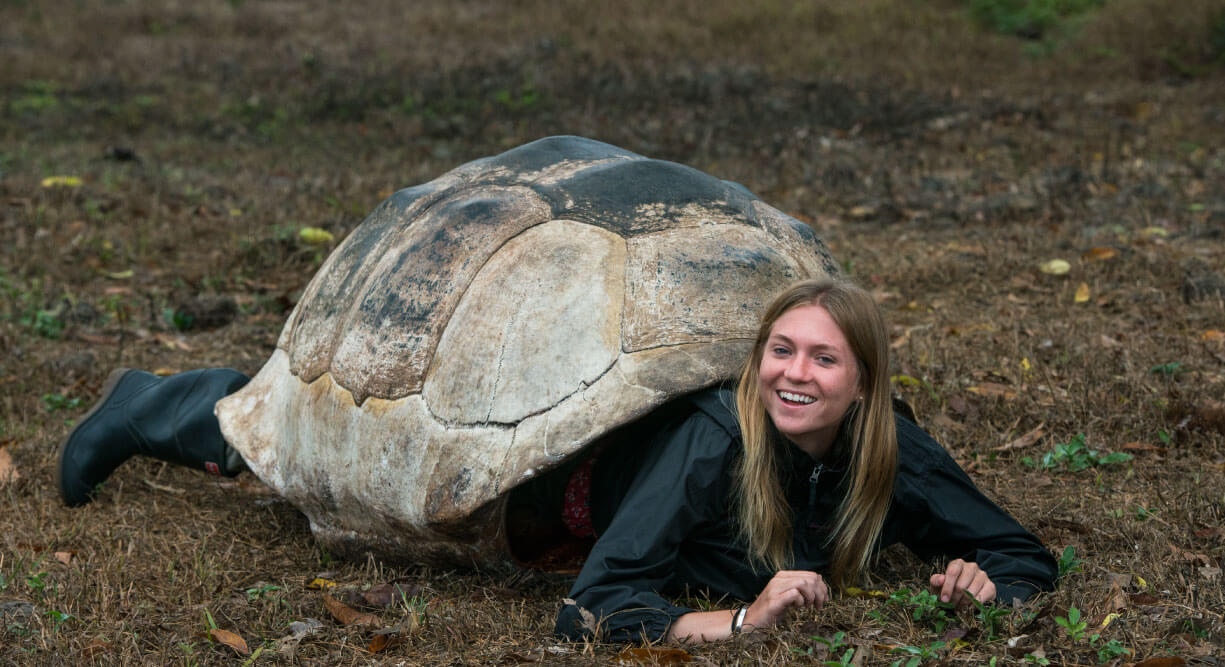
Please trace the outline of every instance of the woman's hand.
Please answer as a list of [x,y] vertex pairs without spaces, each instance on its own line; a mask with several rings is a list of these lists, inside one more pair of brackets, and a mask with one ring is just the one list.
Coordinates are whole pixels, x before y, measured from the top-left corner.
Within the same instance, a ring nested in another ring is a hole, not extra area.
[[939,596],[940,600],[960,606],[969,604],[970,597],[984,603],[994,600],[997,588],[984,571],[974,562],[967,562],[961,559],[956,559],[949,563],[944,573],[933,574],[930,579],[931,591]]
[[810,571],[790,571],[784,570],[776,573],[748,609],[744,622],[745,629],[770,627],[779,622],[791,607],[815,606],[819,610],[829,599],[829,589],[821,575]]

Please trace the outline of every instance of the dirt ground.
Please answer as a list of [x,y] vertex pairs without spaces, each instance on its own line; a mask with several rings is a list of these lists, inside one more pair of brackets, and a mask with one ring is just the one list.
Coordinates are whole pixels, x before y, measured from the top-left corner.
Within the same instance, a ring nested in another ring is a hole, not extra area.
[[[963,2],[671,2],[536,2],[18,1],[0,3],[0,572],[0,662],[7,664],[589,664],[649,662],[853,664],[1223,664],[1225,633],[1225,7],[1218,1],[1113,0],[1095,12],[1022,38],[976,24]],[[686,651],[561,643],[552,636],[553,619],[571,579],[537,572],[450,572],[374,561],[339,561],[313,542],[305,517],[249,475],[226,481],[144,460],[124,465],[87,508],[63,508],[52,484],[56,447],[116,365],[170,371],[226,365],[254,374],[271,352],[286,315],[324,256],[387,195],[471,160],[550,134],[585,135],[742,183],[768,202],[812,225],[850,275],[875,290],[892,328],[896,387],[979,485],[1060,554],[1072,547],[1058,590],[993,619],[931,608],[914,595],[930,567],[888,550],[860,595],[844,592],[825,611],[797,613],[775,630]],[[345,624],[312,581],[335,581],[329,596],[375,618]],[[312,246],[299,235],[304,226],[327,230],[335,240]]]

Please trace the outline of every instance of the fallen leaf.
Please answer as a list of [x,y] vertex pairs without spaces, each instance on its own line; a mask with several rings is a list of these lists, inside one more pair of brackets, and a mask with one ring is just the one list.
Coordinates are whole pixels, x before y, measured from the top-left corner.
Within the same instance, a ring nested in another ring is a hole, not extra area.
[[1070,270],[1070,265],[1066,260],[1058,259],[1053,259],[1041,264],[1039,268],[1041,272],[1052,275],[1062,275],[1067,274]]
[[80,187],[83,183],[81,178],[73,176],[50,176],[41,181],[42,188],[67,187]]
[[1213,329],[1211,330],[1207,330],[1201,333],[1200,340],[1208,342],[1221,341],[1225,340],[1225,332]]
[[868,218],[874,216],[877,210],[873,207],[860,205],[862,206],[856,206],[850,209],[848,213],[850,217],[862,219]]
[[70,565],[74,554],[72,551],[59,551],[54,553],[54,558],[61,563],[65,565]]
[[1110,259],[1116,256],[1117,253],[1115,249],[1108,247],[1093,247],[1081,254],[1082,259],[1089,261],[1101,261]]
[[324,590],[333,588],[337,586],[336,582],[322,578],[316,578],[306,585],[306,589],[319,590]]
[[314,227],[304,227],[299,230],[299,237],[303,242],[313,245],[325,245],[334,241],[334,236],[326,230]]
[[1207,538],[1220,537],[1225,531],[1225,530],[1218,526],[1203,529],[1196,531],[1193,533],[1196,537],[1203,538]]
[[74,335],[79,341],[97,345],[117,345],[119,342],[119,338],[114,336],[98,335],[78,332]]
[[1121,449],[1132,451],[1152,451],[1160,454],[1164,454],[1168,451],[1166,447],[1159,446],[1148,443],[1140,442],[1129,442],[1122,445]]
[[153,336],[155,340],[169,348],[182,351],[192,351],[192,348],[180,337],[158,333]]
[[376,653],[398,644],[405,638],[418,632],[422,626],[419,614],[410,612],[395,626],[391,628],[376,630],[368,648],[369,652]]
[[599,626],[593,614],[587,609],[577,605],[576,601],[570,598],[564,598],[562,601],[564,605],[571,605],[575,606],[579,613],[581,619],[582,627],[593,635],[598,636],[599,632]]
[[109,273],[108,272],[107,277],[111,279],[118,280],[128,279],[134,277],[134,271],[130,269],[122,271]]
[[530,652],[523,654],[512,652],[504,655],[500,662],[503,664],[519,664],[539,662],[543,656],[536,653],[538,652]]
[[307,618],[302,621],[295,621],[289,624],[288,628],[291,634],[281,638],[276,641],[276,652],[283,655],[288,655],[293,653],[303,638],[318,631],[322,626],[321,622],[313,618]]
[[0,448],[0,488],[10,483],[14,482],[20,478],[20,474],[7,449]]
[[81,655],[87,658],[93,658],[109,649],[110,645],[109,643],[100,639],[92,639],[82,651]]
[[877,590],[866,590],[852,586],[848,586],[843,589],[846,595],[853,597],[886,597],[889,595],[883,591]]
[[211,628],[208,634],[214,640],[229,647],[238,653],[245,656],[250,654],[250,650],[242,637],[230,631],[216,628]]
[[1205,565],[1205,566],[1199,568],[1200,574],[1211,581],[1217,579],[1221,574],[1222,568]]
[[1186,664],[1185,660],[1179,657],[1164,657],[1160,658],[1151,658],[1135,664],[1134,667],[1182,667]]
[[985,396],[991,396],[1000,397],[1011,400],[1017,398],[1017,392],[1008,386],[996,383],[986,382],[982,382],[977,385],[966,387],[967,391]]
[[1141,234],[1148,237],[1169,237],[1169,231],[1162,227],[1156,226],[1150,226],[1141,230]]
[[994,451],[1006,451],[1025,448],[1033,445],[1041,438],[1044,433],[1045,422],[1042,422],[1035,428],[1012,441],[1003,445],[994,448]]
[[1089,301],[1090,295],[1090,289],[1087,283],[1082,282],[1078,287],[1074,297],[1074,302],[1079,303],[1084,303]]
[[347,626],[354,625],[372,627],[381,626],[381,620],[374,614],[359,612],[325,593],[323,599],[327,610],[343,625]]
[[1148,606],[1157,605],[1160,601],[1158,598],[1148,593],[1136,593],[1129,596],[1130,602],[1135,605],[1144,605]]
[[617,655],[616,662],[620,665],[667,665],[688,663],[692,661],[692,657],[686,650],[677,648],[641,647],[629,647],[624,649]]
[[419,585],[402,585],[398,583],[384,583],[373,586],[361,594],[366,603],[374,607],[387,607],[402,600],[407,600],[419,594],[423,588]]

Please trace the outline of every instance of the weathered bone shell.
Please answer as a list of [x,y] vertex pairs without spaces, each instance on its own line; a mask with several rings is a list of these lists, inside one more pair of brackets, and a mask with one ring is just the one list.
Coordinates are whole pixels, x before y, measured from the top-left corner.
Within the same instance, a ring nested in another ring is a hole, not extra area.
[[776,292],[797,279],[837,272],[829,253],[809,227],[763,203],[742,187],[674,163],[649,159],[600,142],[574,137],[553,137],[463,165],[429,183],[400,191],[384,202],[328,257],[291,314],[270,361],[246,387],[215,406],[223,433],[259,477],[305,512],[318,539],[330,550],[452,565],[505,562],[509,555],[502,523],[507,491],[553,467],[605,434],[669,400],[734,376],[747,353],[761,309]]

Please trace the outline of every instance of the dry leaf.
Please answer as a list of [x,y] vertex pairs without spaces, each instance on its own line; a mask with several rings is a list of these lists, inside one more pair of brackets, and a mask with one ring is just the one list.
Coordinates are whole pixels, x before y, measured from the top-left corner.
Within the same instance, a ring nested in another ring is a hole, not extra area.
[[322,578],[316,578],[307,584],[306,588],[314,590],[324,590],[333,588],[337,586],[336,582]]
[[1017,393],[1010,386],[995,383],[983,382],[977,385],[966,387],[967,391],[985,396],[993,396],[1000,397],[1011,400],[1017,398]]
[[11,482],[14,482],[21,477],[7,449],[0,448],[0,488]]
[[1211,329],[1212,330],[1207,330],[1201,333],[1200,340],[1207,342],[1221,341],[1225,340],[1225,332],[1219,330]]
[[1151,658],[1135,664],[1134,667],[1182,667],[1186,665],[1186,661],[1179,657],[1164,657],[1160,658]]
[[87,658],[92,658],[96,657],[107,650],[110,646],[109,643],[100,639],[95,639],[90,641],[82,651],[81,655]]
[[1152,451],[1160,454],[1164,454],[1168,451],[1166,447],[1159,446],[1148,443],[1140,442],[1129,442],[1122,445],[1122,449],[1130,451]]
[[353,625],[372,627],[377,627],[381,625],[381,620],[374,614],[358,612],[347,605],[337,600],[328,594],[324,594],[323,597],[326,608],[341,624],[346,626]]
[[54,553],[54,558],[61,563],[65,565],[70,565],[74,554],[74,552],[70,551],[59,551]]
[[1216,580],[1221,574],[1222,570],[1221,568],[1206,565],[1199,568],[1199,571],[1201,575],[1210,580]]
[[1052,275],[1062,275],[1067,274],[1070,270],[1070,265],[1067,261],[1060,259],[1052,259],[1040,265],[1039,269],[1044,273]]
[[673,648],[645,647],[630,647],[624,649],[617,655],[616,662],[620,665],[664,665],[683,664],[692,661],[692,657],[685,649]]
[[1043,422],[1030,431],[1010,442],[994,448],[994,451],[1006,451],[1025,448],[1033,445],[1041,438],[1044,433],[1045,422]]
[[582,627],[593,635],[598,636],[599,627],[594,615],[588,610],[580,606],[571,598],[563,598],[563,605],[572,605],[576,607],[579,613],[582,623]]
[[1078,287],[1074,296],[1074,301],[1077,303],[1084,303],[1089,301],[1090,295],[1090,289],[1087,283],[1082,282]]
[[209,636],[214,640],[229,647],[238,653],[245,656],[250,654],[250,650],[242,637],[231,631],[215,628],[209,630]]
[[539,662],[541,660],[543,651],[533,651],[524,654],[513,652],[505,654],[500,661],[503,664],[519,664]]
[[367,604],[374,607],[388,607],[402,600],[407,600],[419,594],[423,588],[417,584],[384,583],[373,586],[368,590],[363,592],[362,596]]
[[1208,539],[1206,538],[1220,537],[1225,531],[1225,530],[1218,526],[1198,530],[1193,533],[1196,537]]
[[1098,261],[1107,260],[1115,257],[1117,253],[1115,249],[1108,247],[1094,247],[1083,253],[1081,258],[1087,261]]

